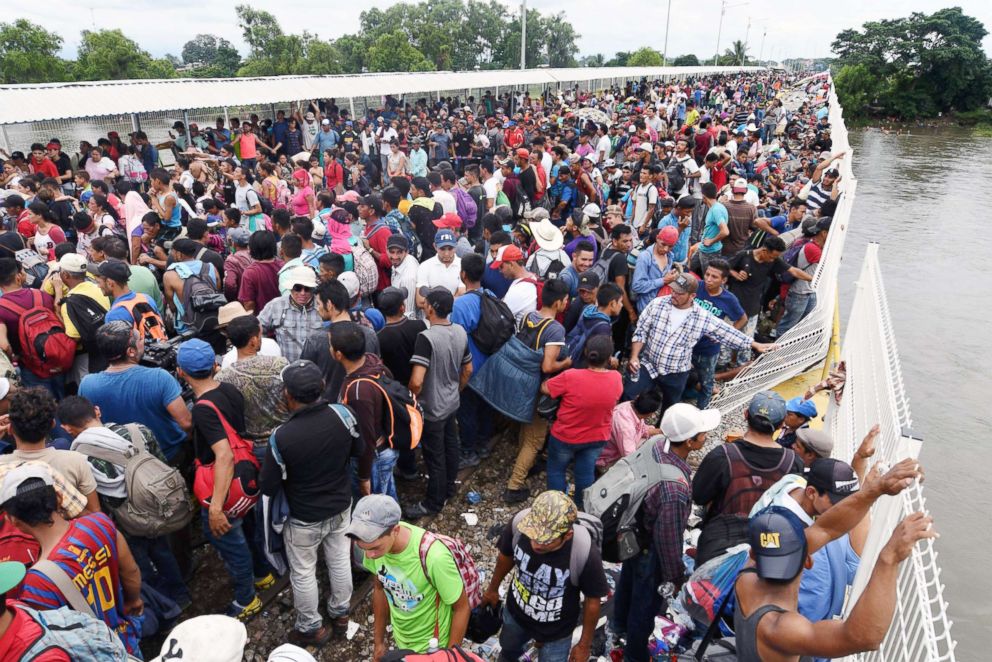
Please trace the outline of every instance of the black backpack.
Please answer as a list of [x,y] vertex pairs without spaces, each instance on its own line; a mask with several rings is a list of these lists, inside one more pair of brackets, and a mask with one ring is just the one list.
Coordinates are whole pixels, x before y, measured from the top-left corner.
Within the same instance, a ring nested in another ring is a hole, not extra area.
[[515,317],[505,302],[492,294],[479,289],[471,291],[480,297],[480,318],[476,329],[472,332],[471,336],[479,350],[486,354],[493,354],[514,335],[516,328]]
[[685,172],[683,166],[677,160],[673,159],[670,163],[666,171],[668,182],[668,191],[671,196],[677,196],[686,184]]
[[96,350],[95,338],[97,330],[104,324],[106,312],[93,298],[83,294],[70,294],[64,302],[66,312],[79,334],[82,346],[88,353]]

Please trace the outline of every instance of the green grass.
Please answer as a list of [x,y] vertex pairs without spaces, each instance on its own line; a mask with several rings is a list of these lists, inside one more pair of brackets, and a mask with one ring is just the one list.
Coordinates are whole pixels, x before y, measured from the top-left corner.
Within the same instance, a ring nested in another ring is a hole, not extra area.
[[961,124],[965,126],[976,126],[992,128],[992,109],[984,108],[970,111],[961,111],[954,114],[955,119]]

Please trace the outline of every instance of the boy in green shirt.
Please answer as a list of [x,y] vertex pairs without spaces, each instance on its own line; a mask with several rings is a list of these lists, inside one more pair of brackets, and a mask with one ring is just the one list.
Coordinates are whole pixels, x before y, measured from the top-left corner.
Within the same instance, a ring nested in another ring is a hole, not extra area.
[[421,563],[421,544],[426,533],[424,529],[401,521],[401,506],[390,496],[373,494],[362,498],[356,505],[346,535],[355,540],[362,553],[362,565],[376,577],[373,596],[374,630],[374,659],[379,660],[387,651],[385,639],[386,627],[391,623],[397,648],[422,653],[427,651],[431,639],[436,639],[443,648],[461,644],[471,612],[462,580],[452,554],[442,542],[434,541],[426,552],[426,576]]

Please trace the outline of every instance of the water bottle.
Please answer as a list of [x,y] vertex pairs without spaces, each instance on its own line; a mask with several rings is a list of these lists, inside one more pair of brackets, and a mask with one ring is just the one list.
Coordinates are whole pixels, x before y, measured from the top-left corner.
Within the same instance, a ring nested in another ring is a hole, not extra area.
[[429,640],[427,652],[429,654],[434,653],[439,651],[439,642],[437,638],[433,637]]

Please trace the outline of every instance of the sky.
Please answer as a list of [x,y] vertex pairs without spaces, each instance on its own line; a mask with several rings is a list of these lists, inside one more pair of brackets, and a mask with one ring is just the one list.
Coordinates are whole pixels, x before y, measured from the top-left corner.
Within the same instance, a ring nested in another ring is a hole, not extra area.
[[[720,42],[721,52],[734,40],[747,40],[751,56],[780,60],[792,57],[829,57],[831,40],[843,29],[860,26],[866,21],[905,16],[915,11],[931,13],[945,6],[961,6],[965,13],[980,20],[992,33],[992,3],[988,0],[955,0],[951,2],[924,2],[915,0],[832,0],[826,5],[814,2],[783,2],[771,0],[728,0]],[[32,7],[20,2],[0,16],[4,22],[23,17],[60,34],[64,40],[63,57],[74,58],[82,29],[120,29],[155,57],[180,53],[184,43],[199,33],[211,33],[231,41],[244,54],[246,49],[233,11],[239,0],[50,0]],[[664,51],[666,12],[670,4],[661,0],[528,0],[528,6],[546,14],[564,11],[579,34],[579,56],[602,53],[609,59],[615,52],[649,46]],[[285,32],[313,31],[326,40],[357,31],[361,11],[373,6],[382,8],[395,4],[395,0],[366,0],[360,3],[337,0],[253,0],[251,6],[274,13]],[[721,0],[670,0],[671,18],[667,51],[669,57],[690,53],[709,58],[716,50]],[[992,36],[987,36],[983,44],[987,53],[992,54]]]

